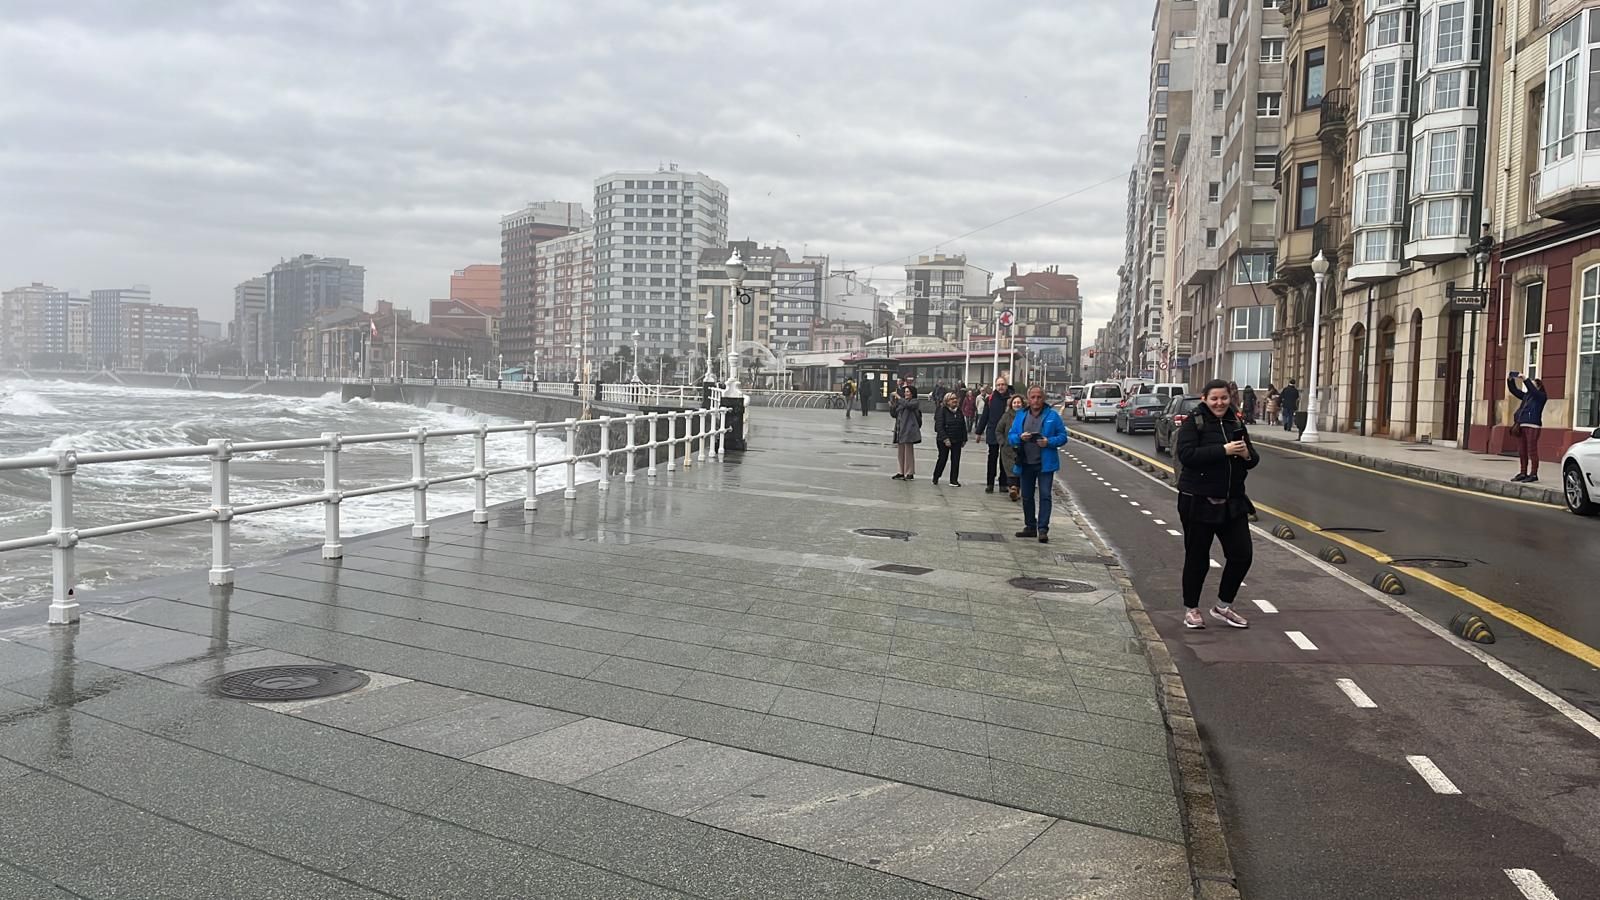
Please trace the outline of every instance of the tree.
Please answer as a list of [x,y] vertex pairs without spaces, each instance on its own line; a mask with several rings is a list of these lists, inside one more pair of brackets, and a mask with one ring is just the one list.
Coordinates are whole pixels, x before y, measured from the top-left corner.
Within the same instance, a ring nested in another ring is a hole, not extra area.
[[215,347],[208,352],[201,361],[202,370],[211,371],[221,369],[239,369],[243,364],[241,352],[235,347],[224,345]]

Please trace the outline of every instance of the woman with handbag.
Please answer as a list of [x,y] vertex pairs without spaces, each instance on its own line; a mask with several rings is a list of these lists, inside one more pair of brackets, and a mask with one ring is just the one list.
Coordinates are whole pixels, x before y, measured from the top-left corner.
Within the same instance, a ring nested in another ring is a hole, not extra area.
[[[1016,476],[1016,449],[1006,441],[999,445],[1000,467],[1009,480],[1007,487],[1009,499],[1014,502],[1020,499],[1020,486]],[[1020,394],[1013,394],[1008,409],[1000,417],[997,432],[1009,435],[1015,417],[1020,414],[1025,404]]]
[[[1513,482],[1533,483],[1538,481],[1538,444],[1542,426],[1542,412],[1549,398],[1539,378],[1524,378],[1517,372],[1509,372],[1507,380],[1508,390],[1522,402],[1514,415],[1511,431],[1519,446],[1519,475],[1512,478]],[[1523,389],[1518,389],[1517,382],[1521,378]]]
[[1247,475],[1261,460],[1234,405],[1228,381],[1212,380],[1202,390],[1202,402],[1177,431],[1173,450],[1181,465],[1178,487],[1178,514],[1183,526],[1185,555],[1182,577],[1185,627],[1197,629],[1206,627],[1198,602],[1210,565],[1210,551],[1214,539],[1221,542],[1225,558],[1217,602],[1211,609],[1212,616],[1232,628],[1248,628],[1248,622],[1231,607],[1254,558],[1248,516],[1255,510],[1244,489]]
[[914,480],[915,460],[915,447],[921,440],[922,416],[914,387],[905,385],[900,394],[892,400],[890,412],[895,421],[894,430],[894,441],[897,451],[898,473],[891,477],[897,480]]

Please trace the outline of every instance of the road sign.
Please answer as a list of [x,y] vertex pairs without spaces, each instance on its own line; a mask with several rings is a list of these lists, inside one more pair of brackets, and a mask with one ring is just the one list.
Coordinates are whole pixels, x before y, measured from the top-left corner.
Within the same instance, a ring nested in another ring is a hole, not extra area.
[[1015,320],[1015,315],[1013,310],[1009,309],[1003,309],[999,316],[999,323],[1001,327],[1008,328],[1012,326]]
[[1446,294],[1452,311],[1467,312],[1484,312],[1487,307],[1488,291],[1484,289],[1458,289],[1448,284]]

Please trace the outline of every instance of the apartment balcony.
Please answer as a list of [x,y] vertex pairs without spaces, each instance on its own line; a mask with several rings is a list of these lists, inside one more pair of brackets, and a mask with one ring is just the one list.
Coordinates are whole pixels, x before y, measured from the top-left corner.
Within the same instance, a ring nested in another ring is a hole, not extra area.
[[1278,236],[1277,273],[1273,284],[1284,289],[1291,285],[1310,281],[1312,276],[1310,264],[1319,252],[1325,254],[1330,264],[1335,264],[1340,260],[1343,237],[1343,219],[1335,211],[1313,223],[1311,228],[1296,229]]
[[1578,148],[1566,158],[1543,166],[1530,183],[1531,210],[1542,217],[1566,221],[1590,219],[1600,216],[1600,132],[1580,133],[1573,138]]
[[1353,94],[1348,88],[1339,88],[1327,92],[1322,99],[1319,110],[1319,120],[1318,135],[1324,146],[1336,156],[1342,157],[1344,153],[1351,114],[1353,110]]

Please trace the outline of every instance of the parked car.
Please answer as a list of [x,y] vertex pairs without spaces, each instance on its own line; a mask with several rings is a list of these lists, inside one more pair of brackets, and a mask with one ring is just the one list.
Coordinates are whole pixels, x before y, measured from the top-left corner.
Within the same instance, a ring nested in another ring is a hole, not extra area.
[[1112,420],[1116,417],[1117,409],[1124,396],[1120,385],[1114,382],[1097,382],[1088,386],[1085,394],[1079,405],[1080,409],[1078,418],[1084,421],[1105,420]]
[[1562,466],[1563,494],[1567,508],[1576,515],[1593,516],[1600,512],[1600,503],[1596,503],[1600,495],[1600,428],[1596,428],[1589,438],[1570,447],[1564,455]]
[[1154,394],[1140,394],[1126,399],[1118,410],[1116,418],[1116,431],[1131,434],[1141,431],[1154,431],[1156,417],[1168,400]]
[[1172,397],[1156,417],[1153,430],[1156,453],[1171,452],[1177,428],[1183,424],[1192,412],[1202,401],[1198,395]]
[[1086,385],[1072,385],[1067,388],[1067,396],[1064,404],[1064,408],[1072,413],[1076,419],[1078,412],[1078,403],[1084,395],[1086,390]]
[[1149,393],[1160,396],[1164,402],[1175,396],[1180,396],[1188,393],[1187,385],[1180,383],[1159,383],[1149,390]]

